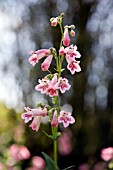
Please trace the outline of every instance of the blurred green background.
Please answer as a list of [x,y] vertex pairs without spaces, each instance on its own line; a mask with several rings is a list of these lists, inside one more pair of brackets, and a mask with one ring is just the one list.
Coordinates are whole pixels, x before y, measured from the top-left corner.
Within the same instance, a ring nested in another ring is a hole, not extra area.
[[[14,143],[24,145],[28,148],[31,154],[31,157],[36,155],[41,156],[41,151],[45,152],[51,156],[53,156],[52,150],[53,146],[51,141],[41,133],[41,130],[45,130],[50,133],[49,123],[48,125],[44,119],[41,125],[40,131],[37,133],[31,130],[21,119],[21,114],[25,105],[26,106],[35,107],[38,102],[50,102],[50,99],[33,89],[37,85],[38,79],[43,77],[47,74],[41,72],[40,65],[40,61],[37,66],[33,67],[27,62],[30,56],[29,51],[32,50],[37,50],[41,48],[47,48],[54,47],[58,49],[61,35],[60,32],[59,27],[53,28],[50,25],[50,18],[60,15],[62,12],[66,14],[63,21],[64,26],[73,24],[76,26],[75,30],[76,36],[70,40],[72,43],[77,45],[78,49],[82,56],[80,62],[82,71],[72,76],[69,71],[65,71],[64,74],[69,80],[72,86],[72,88],[61,97],[61,105],[73,112],[73,115],[76,119],[76,123],[65,130],[61,126],[60,130],[70,134],[71,146],[72,147],[69,153],[63,154],[59,148],[58,163],[60,168],[64,168],[71,165],[75,165],[76,169],[80,164],[87,163],[92,166],[97,162],[101,161],[100,154],[103,147],[113,146],[113,47],[113,1],[109,0],[39,0],[1,0],[0,3],[0,163],[7,159],[7,149]],[[30,159],[19,162],[18,168],[23,170],[30,165]]]

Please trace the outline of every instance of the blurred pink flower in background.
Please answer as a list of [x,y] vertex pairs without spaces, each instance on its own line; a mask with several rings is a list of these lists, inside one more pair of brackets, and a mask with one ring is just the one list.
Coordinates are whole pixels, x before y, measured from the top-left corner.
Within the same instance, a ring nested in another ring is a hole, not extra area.
[[32,166],[38,170],[44,170],[45,168],[45,163],[44,159],[38,156],[34,156],[32,159]]
[[79,170],[89,170],[89,165],[86,163],[83,164],[79,166]]
[[4,166],[1,162],[0,164],[0,170],[3,170],[4,168]]
[[105,148],[101,150],[101,157],[104,161],[108,161],[113,158],[113,147],[107,147],[109,148]]
[[29,156],[31,156],[29,151],[26,147],[21,145],[22,146],[20,146],[16,144],[12,144],[14,145],[10,146],[9,151],[10,156],[15,160],[17,161],[27,159],[31,157]]
[[95,164],[93,170],[105,170],[106,166],[106,163],[104,162],[99,162]]
[[63,155],[67,155],[71,153],[72,149],[71,137],[72,137],[71,131],[67,130],[66,132],[63,132],[61,137],[59,138],[58,143],[58,149],[60,154]]

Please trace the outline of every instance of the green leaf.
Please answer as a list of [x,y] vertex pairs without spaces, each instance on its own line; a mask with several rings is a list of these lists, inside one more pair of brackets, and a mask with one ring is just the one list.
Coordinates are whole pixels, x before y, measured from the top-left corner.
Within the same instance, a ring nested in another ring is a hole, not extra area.
[[47,134],[45,131],[42,131],[47,137],[52,139],[53,140],[54,140],[52,135]]
[[[42,152],[43,155],[45,159],[47,164],[48,170],[54,170],[54,162],[46,153]],[[57,170],[61,170],[58,168],[57,166]]]

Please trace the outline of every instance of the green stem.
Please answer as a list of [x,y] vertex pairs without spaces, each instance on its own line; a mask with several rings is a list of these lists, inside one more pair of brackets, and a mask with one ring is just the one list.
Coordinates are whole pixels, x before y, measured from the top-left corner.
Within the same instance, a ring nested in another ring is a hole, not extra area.
[[57,170],[57,140],[54,140],[54,170]]
[[[62,64],[62,55],[61,58],[59,54],[58,59],[58,76],[59,78],[61,74]],[[59,24],[62,36],[61,37],[60,47],[59,50],[62,46],[62,41],[64,33],[63,32],[62,23],[62,19],[61,22]]]
[[[58,77],[60,77],[61,74],[62,64],[64,57],[59,55],[58,54],[58,59],[56,55],[55,59],[56,57],[56,64],[58,73]],[[57,141],[58,140],[54,139],[54,170],[57,170]],[[59,24],[61,31],[62,37],[61,38],[60,47],[61,49],[62,45],[63,34],[64,36],[63,32],[62,23],[62,19],[61,22]],[[58,126],[54,128],[52,128],[52,134],[54,138],[55,136],[56,135],[58,130]],[[56,104],[55,102],[54,107],[57,107],[58,103],[60,107],[60,103],[57,101],[59,101],[57,97]],[[58,96],[59,98],[59,95]]]

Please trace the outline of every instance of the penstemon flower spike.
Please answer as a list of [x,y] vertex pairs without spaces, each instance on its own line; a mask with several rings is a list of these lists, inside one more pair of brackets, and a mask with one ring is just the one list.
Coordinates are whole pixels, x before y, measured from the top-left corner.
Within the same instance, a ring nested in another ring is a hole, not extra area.
[[[29,127],[30,127],[37,132],[39,129],[42,117],[47,116],[49,117],[49,121],[51,125],[51,128],[52,134],[50,135],[45,132],[43,132],[47,137],[51,138],[54,142],[54,170],[58,170],[57,161],[57,141],[61,134],[62,133],[58,132],[58,127],[60,123],[62,123],[64,127],[65,128],[66,128],[71,124],[75,123],[75,119],[72,115],[72,113],[64,111],[61,106],[60,103],[60,93],[64,93],[72,87],[69,83],[68,79],[65,78],[61,76],[62,72],[66,69],[61,66],[63,65],[63,61],[66,60],[67,62],[67,69],[71,72],[72,76],[75,72],[81,72],[80,61],[77,60],[81,57],[81,56],[79,52],[77,50],[77,46],[72,44],[70,46],[70,40],[69,31],[71,36],[75,36],[75,33],[73,29],[76,27],[73,25],[63,27],[62,22],[62,20],[64,16],[63,12],[60,16],[51,18],[50,20],[51,24],[51,26],[55,27],[59,25],[61,31],[62,37],[61,35],[61,40],[58,52],[57,52],[55,48],[52,47],[48,49],[41,49],[37,51],[30,51],[31,55],[29,59],[29,63],[33,65],[33,68],[42,58],[46,58],[45,59],[41,65],[41,67],[42,71],[46,71],[50,73],[43,78],[38,80],[38,85],[36,85],[35,90],[39,91],[43,94],[48,95],[52,100],[52,106],[46,105],[42,103],[39,103],[36,108],[32,109],[28,107],[24,107],[25,111],[26,112],[22,113],[21,118],[27,123],[32,120],[32,122]],[[55,61],[55,66],[53,70],[55,70],[52,74],[49,69],[52,61],[54,59]]]

